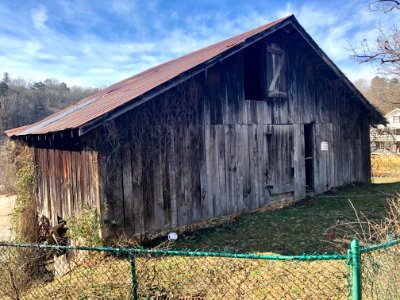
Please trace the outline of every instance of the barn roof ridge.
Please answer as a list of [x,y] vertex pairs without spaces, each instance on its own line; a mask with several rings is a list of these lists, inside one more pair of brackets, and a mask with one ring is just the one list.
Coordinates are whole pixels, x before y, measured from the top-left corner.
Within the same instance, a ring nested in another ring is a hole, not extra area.
[[371,113],[376,123],[384,122],[384,117],[365,98],[354,86],[350,81],[319,47],[316,43],[302,27],[293,14],[258,27],[224,40],[160,64],[116,83],[57,112],[33,124],[7,130],[5,133],[10,137],[33,135],[40,135],[68,130],[77,130],[79,135],[87,133],[104,122],[115,118],[129,110],[140,105],[148,100],[169,89],[239,51],[251,44],[290,24],[294,27],[313,49],[333,70],[367,107]]

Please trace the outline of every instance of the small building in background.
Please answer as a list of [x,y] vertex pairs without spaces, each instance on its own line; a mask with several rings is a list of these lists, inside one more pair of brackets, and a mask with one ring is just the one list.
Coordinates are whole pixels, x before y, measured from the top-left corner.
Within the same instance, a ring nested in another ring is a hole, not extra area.
[[400,108],[396,108],[384,116],[387,122],[386,126],[381,124],[376,127],[371,129],[371,149],[373,154],[385,154],[400,153]]
[[132,235],[145,234],[152,231],[167,230],[221,216],[248,211],[287,200],[296,200],[354,182],[370,182],[370,126],[385,122],[384,117],[370,104],[320,48],[292,15],[159,65],[115,84],[81,101],[34,124],[6,131],[9,137],[23,141],[34,149],[37,172],[37,201],[39,213],[49,218],[54,225],[59,218],[65,219],[80,212],[84,203],[96,208],[104,224],[119,228]]

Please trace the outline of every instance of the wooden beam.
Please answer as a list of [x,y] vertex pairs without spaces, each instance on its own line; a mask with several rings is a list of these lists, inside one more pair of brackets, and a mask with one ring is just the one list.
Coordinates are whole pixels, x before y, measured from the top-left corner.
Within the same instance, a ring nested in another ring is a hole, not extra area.
[[268,90],[268,93],[271,93],[275,91],[276,84],[281,72],[283,66],[284,60],[284,55],[280,55],[279,58],[279,60],[278,65],[276,70],[274,70],[273,78],[271,82],[270,86]]

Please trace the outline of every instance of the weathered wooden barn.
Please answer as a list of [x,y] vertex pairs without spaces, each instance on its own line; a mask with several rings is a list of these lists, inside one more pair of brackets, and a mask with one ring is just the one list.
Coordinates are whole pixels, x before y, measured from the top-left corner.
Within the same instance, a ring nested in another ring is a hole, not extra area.
[[303,29],[294,16],[289,16],[157,66],[113,85],[37,123],[7,131],[8,136],[25,142],[34,149],[37,172],[37,196],[39,213],[48,217],[56,224],[57,216],[64,219],[80,210],[84,201],[97,209],[103,222],[119,226],[132,234],[173,228],[219,216],[252,210],[285,199],[300,199],[311,193],[317,194],[351,182],[370,182],[370,150],[369,125],[385,122],[384,118],[360,93]]

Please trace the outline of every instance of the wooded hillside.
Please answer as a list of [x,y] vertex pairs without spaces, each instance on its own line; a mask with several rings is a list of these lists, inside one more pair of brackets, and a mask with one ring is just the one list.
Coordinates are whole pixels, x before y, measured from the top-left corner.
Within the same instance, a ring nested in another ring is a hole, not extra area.
[[11,78],[8,73],[5,73],[0,83],[0,193],[6,192],[11,193],[15,193],[15,185],[17,169],[17,157],[19,152],[14,143],[10,143],[3,132],[8,129],[32,123],[37,121],[95,92],[99,89],[76,87],[78,86],[69,87],[63,82],[60,83],[57,79],[47,79],[42,82],[34,82],[28,81],[22,78]]
[[384,114],[386,114],[396,108],[400,107],[400,83],[399,79],[395,77],[390,79],[388,78],[375,76],[369,84],[365,79],[360,79],[354,82],[355,86],[359,89],[368,100]]
[[47,79],[42,82],[34,82],[28,81],[22,78],[11,78],[8,73],[4,73],[3,79],[0,83],[0,127],[1,135],[0,139],[4,137],[4,130],[32,123],[37,121],[91,94],[95,93],[98,89],[78,87],[77,86],[69,87],[63,82],[60,83],[57,79]]

